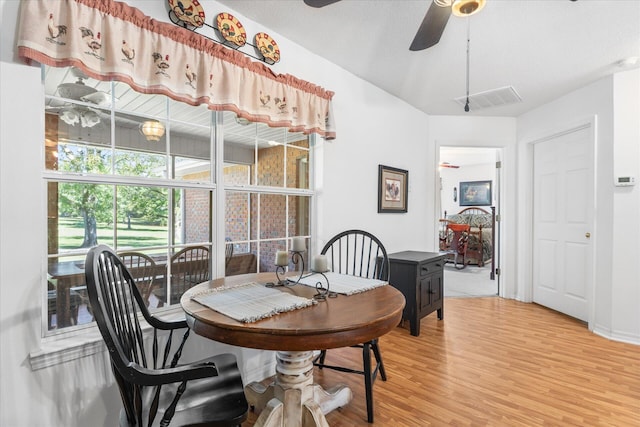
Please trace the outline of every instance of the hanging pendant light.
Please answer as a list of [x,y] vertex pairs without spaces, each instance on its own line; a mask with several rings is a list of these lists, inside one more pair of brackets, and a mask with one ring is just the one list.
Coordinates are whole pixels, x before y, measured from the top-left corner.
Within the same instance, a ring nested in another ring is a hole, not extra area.
[[143,134],[148,141],[159,141],[165,132],[165,128],[163,124],[156,120],[151,120],[143,122],[139,127],[141,134]]
[[470,59],[469,61],[470,53],[470,19],[467,23],[467,39],[466,62],[466,103],[464,107],[465,112],[470,112],[469,99],[469,72],[470,64],[469,66]]

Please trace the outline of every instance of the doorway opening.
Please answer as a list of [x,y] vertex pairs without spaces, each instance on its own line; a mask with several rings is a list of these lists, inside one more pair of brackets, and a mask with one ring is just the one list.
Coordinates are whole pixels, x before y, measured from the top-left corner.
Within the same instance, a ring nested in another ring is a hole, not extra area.
[[[499,227],[495,217],[499,214],[500,191],[500,161],[502,154],[501,149],[484,147],[439,146],[440,210],[438,231],[440,250],[449,252],[444,269],[444,297],[482,297],[499,295],[499,275],[494,274],[499,270]],[[460,227],[456,224],[466,224],[465,232],[455,234],[451,231]],[[456,257],[450,254],[457,250]]]

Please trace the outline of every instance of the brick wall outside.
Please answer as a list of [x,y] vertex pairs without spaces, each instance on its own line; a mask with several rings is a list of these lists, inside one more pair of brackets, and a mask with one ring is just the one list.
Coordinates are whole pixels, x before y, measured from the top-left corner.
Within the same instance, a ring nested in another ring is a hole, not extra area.
[[[307,224],[304,230],[298,230],[297,211],[298,207],[297,196],[289,196],[289,218],[286,217],[286,195],[262,194],[260,200],[261,235],[257,237],[258,195],[241,192],[227,192],[225,203],[225,238],[229,238],[233,241],[252,239],[282,239],[277,241],[260,243],[261,258],[259,264],[259,271],[273,271],[276,250],[284,250],[286,246],[284,238],[288,226],[290,235],[308,234],[308,196],[306,201],[305,218],[302,224]],[[185,217],[182,222],[187,226],[185,243],[210,240],[210,217],[211,207],[208,199],[209,193],[205,191],[189,190],[184,192],[185,202]],[[283,161],[284,146],[279,145],[258,150],[258,185],[280,187],[285,183]],[[298,188],[297,159],[302,156],[308,156],[308,151],[294,149],[293,146],[308,147],[308,141],[304,140],[289,145],[287,152],[287,188]],[[242,165],[224,167],[224,184],[247,184],[247,165]],[[247,236],[247,221],[251,217],[249,236]],[[255,254],[257,247],[251,244],[251,251]],[[252,177],[256,165],[252,165],[250,172]],[[236,245],[234,253],[240,249]],[[304,182],[308,182],[307,175]]]
[[183,191],[185,209],[183,215],[182,222],[184,229],[184,243],[203,242],[207,242],[211,240],[211,235],[210,228],[212,207],[210,205],[210,195],[209,191],[203,190],[188,189]]

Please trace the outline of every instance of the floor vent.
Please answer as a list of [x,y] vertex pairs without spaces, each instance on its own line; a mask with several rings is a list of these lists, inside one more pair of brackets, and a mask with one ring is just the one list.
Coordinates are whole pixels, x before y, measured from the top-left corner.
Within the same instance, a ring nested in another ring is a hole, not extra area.
[[[509,86],[469,95],[469,106],[471,111],[476,111],[481,109],[512,104],[522,102],[522,99],[512,86]],[[454,101],[464,107],[467,100],[466,96],[455,98]]]

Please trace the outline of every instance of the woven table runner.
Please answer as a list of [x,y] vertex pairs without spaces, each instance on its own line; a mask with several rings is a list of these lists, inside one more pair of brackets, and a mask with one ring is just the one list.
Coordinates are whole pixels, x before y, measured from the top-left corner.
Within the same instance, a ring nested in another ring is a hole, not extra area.
[[[329,282],[329,291],[339,293],[339,294],[350,295],[367,291],[388,284],[388,282],[382,280],[365,278],[357,276],[340,274],[333,272],[324,273]],[[326,286],[326,281],[321,274],[313,274],[311,275],[300,279],[299,283],[309,286],[315,287],[319,281],[323,286]]]
[[210,289],[193,295],[192,300],[234,319],[245,323],[249,323],[273,316],[279,313],[291,311],[310,306],[317,303],[313,300],[297,296],[272,288],[267,288],[262,284],[251,282],[231,287],[222,287]]

